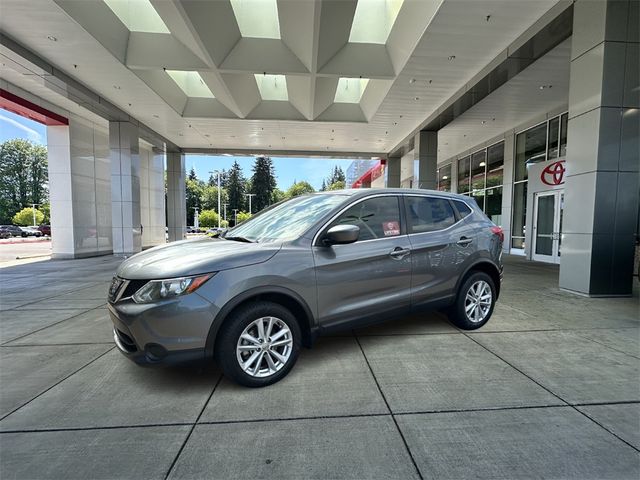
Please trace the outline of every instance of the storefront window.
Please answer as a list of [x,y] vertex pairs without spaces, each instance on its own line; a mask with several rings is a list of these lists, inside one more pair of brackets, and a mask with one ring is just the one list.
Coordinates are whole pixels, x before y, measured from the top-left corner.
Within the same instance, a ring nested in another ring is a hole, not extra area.
[[559,148],[559,138],[560,118],[556,117],[549,121],[548,156],[549,160],[553,159],[558,158]]
[[485,208],[484,204],[485,200],[485,190],[474,190],[471,192],[471,196],[476,202],[480,208],[483,212]]
[[488,188],[504,184],[503,183],[504,155],[504,141],[491,146],[487,149],[487,170],[486,187]]
[[438,188],[439,191],[443,191],[450,192],[451,190],[451,172],[452,166],[449,164],[442,167],[437,170]]
[[526,217],[527,184],[529,182],[522,182],[514,184],[513,209],[512,242],[512,248],[516,248],[520,249],[524,248],[525,227]]
[[485,206],[484,211],[489,218],[497,225],[502,225],[502,187],[497,187],[495,188],[487,189],[485,196]]
[[474,153],[471,158],[471,187],[472,191],[478,190],[482,190],[485,188],[486,168],[486,150],[482,150],[482,151]]
[[559,153],[560,157],[566,156],[567,135],[568,119],[568,112],[560,116],[560,142]]
[[547,142],[547,122],[525,131],[516,136],[515,176],[515,181],[525,180],[528,178],[527,171],[527,165],[544,161],[546,160]]
[[470,157],[465,157],[465,158],[458,160],[458,193],[465,193],[469,192],[470,188]]

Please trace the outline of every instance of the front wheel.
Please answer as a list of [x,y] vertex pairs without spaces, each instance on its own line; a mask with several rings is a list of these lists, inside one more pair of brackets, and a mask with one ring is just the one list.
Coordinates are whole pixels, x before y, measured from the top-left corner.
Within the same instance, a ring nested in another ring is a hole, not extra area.
[[272,302],[260,301],[241,307],[231,314],[222,327],[216,343],[216,359],[224,374],[239,384],[251,387],[263,387],[274,383],[286,376],[296,362],[300,350],[301,338],[300,328],[293,314],[283,306]]
[[496,290],[494,282],[489,275],[483,272],[474,272],[464,281],[459,291],[454,304],[449,311],[449,318],[452,323],[459,328],[466,330],[471,330],[479,328],[486,324],[493,312],[496,299]]

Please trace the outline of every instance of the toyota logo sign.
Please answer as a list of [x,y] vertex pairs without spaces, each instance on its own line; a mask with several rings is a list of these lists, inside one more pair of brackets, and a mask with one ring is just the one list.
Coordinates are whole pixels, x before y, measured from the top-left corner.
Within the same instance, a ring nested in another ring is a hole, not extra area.
[[565,165],[564,166],[565,160],[561,160],[551,164],[544,168],[540,176],[541,181],[546,185],[555,186],[560,185],[564,183]]

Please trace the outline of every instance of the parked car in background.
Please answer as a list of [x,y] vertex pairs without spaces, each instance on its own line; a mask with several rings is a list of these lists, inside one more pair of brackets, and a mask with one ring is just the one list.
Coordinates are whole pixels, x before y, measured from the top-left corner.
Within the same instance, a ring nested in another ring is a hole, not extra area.
[[127,357],[140,364],[174,363],[215,358],[227,377],[247,386],[262,387],[278,381],[292,369],[302,345],[309,346],[318,335],[402,317],[413,311],[444,309],[455,326],[468,331],[482,327],[490,318],[499,295],[502,276],[503,230],[494,224],[470,197],[434,191],[401,189],[364,189],[325,192],[292,198],[260,212],[218,238],[191,239],[152,248],[127,259],[119,266],[107,295],[116,347]]
[[50,225],[40,225],[38,228],[41,233],[45,236],[51,236],[51,229]]
[[7,231],[0,228],[0,239],[4,239],[12,237],[11,236],[11,234]]
[[27,226],[25,227],[18,227],[22,230],[23,234],[23,237],[33,236],[36,237],[40,237],[42,236],[42,232],[40,231],[38,227],[32,226]]
[[26,237],[27,235],[20,227],[13,225],[1,225],[0,229],[9,233],[11,237]]

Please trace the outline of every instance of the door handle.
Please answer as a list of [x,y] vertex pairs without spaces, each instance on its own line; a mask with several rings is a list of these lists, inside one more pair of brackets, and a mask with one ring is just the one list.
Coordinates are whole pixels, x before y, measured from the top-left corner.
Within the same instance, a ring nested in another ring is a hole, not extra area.
[[461,246],[465,246],[473,242],[473,239],[464,236],[460,238],[456,243]]
[[410,254],[410,250],[409,249],[405,249],[401,247],[397,247],[389,253],[389,256],[394,259],[399,260],[403,259],[406,256]]

